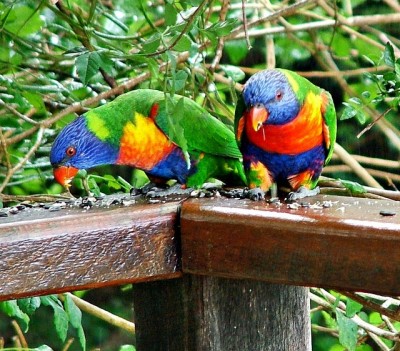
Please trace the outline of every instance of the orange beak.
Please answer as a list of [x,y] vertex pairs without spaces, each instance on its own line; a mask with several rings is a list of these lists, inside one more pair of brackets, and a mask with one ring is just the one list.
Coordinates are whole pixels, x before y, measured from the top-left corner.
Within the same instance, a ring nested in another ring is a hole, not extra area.
[[78,169],[74,167],[60,166],[61,167],[54,168],[53,172],[55,180],[60,184],[67,188],[70,187],[70,183],[71,181],[78,172],[79,171]]
[[269,114],[267,110],[263,107],[259,106],[255,106],[250,108],[247,112],[247,120],[256,132],[260,130],[263,124],[267,121]]

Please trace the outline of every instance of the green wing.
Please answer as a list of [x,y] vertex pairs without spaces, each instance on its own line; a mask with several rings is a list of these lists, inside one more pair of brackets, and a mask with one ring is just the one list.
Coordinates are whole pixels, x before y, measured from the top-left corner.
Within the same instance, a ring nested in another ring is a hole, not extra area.
[[331,96],[329,92],[323,90],[321,94],[323,97],[323,101],[325,101],[325,106],[323,106],[325,111],[322,111],[325,124],[324,136],[325,144],[327,145],[328,153],[325,162],[326,165],[331,159],[333,153],[336,140],[337,130],[337,120],[336,113],[333,101]]
[[245,121],[241,120],[244,114],[245,110],[245,105],[244,101],[243,96],[241,93],[238,97],[237,105],[235,110],[235,114],[234,129],[237,143],[240,148],[242,133],[243,135],[243,124],[244,122]]
[[196,151],[221,156],[236,158],[241,158],[241,154],[238,148],[234,137],[234,133],[222,122],[207,112],[206,110],[190,99],[176,94],[172,99],[169,94],[165,95],[163,92],[143,89],[136,92],[135,99],[144,99],[146,105],[143,111],[145,115],[150,116],[151,109],[156,103],[159,107],[155,117],[155,121],[159,128],[175,143],[185,151]]
[[[104,140],[118,146],[125,126],[128,121],[134,121],[135,113],[139,113],[146,117],[153,118],[158,127],[175,143],[186,153],[191,151],[202,152],[214,155],[241,159],[241,154],[237,146],[233,132],[222,122],[215,118],[195,102],[188,98],[178,95],[173,97],[160,91],[148,89],[140,89],[121,95],[111,102],[85,113],[90,130]],[[154,105],[159,105],[156,114],[152,116]]]

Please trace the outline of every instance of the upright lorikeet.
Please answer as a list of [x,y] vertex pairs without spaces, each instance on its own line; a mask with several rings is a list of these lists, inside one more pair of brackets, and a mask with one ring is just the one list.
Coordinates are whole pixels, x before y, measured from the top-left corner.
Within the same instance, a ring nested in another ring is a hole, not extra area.
[[235,124],[236,138],[240,149],[243,155],[244,166],[252,198],[261,198],[273,183],[289,184],[295,192],[291,194],[291,200],[315,194],[320,191],[316,186],[323,167],[331,158],[335,144],[337,128],[335,108],[330,94],[294,72],[282,69],[269,69],[254,74],[245,85],[235,113]]
[[80,116],[62,130],[55,140],[51,150],[50,160],[54,170],[54,177],[60,184],[67,186],[79,170],[107,164],[128,165],[143,170],[149,177],[163,180],[174,179],[189,187],[200,187],[208,178],[212,177],[227,181],[244,183],[246,180],[241,159],[241,154],[237,146],[233,132],[228,127],[190,99],[177,95],[171,96],[155,90],[143,89],[123,94],[111,102],[91,110]]

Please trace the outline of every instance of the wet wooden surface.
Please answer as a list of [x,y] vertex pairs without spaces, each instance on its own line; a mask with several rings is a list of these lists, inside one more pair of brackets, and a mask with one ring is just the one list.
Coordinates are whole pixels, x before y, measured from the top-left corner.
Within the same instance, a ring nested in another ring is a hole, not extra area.
[[180,201],[163,204],[136,204],[129,206],[89,209],[74,208],[51,212],[43,209],[30,209],[6,218],[0,218],[0,300],[32,295],[46,294],[134,282],[172,278],[180,275],[177,248],[176,228]]
[[133,290],[137,346],[137,350],[154,351],[162,351],[166,350],[183,351],[205,350],[212,351],[230,350],[255,351],[275,351],[279,350],[292,351],[311,351],[311,331],[309,313],[308,288],[270,284],[266,282],[185,274],[182,278],[165,281],[158,281],[136,284]]
[[[182,243],[182,263],[184,272],[212,276],[255,279],[284,284],[329,287],[396,295],[400,295],[400,206],[398,202],[341,197],[321,196],[311,199],[310,207],[289,208],[286,204],[280,206],[264,203],[257,203],[246,200],[204,199],[205,200],[192,199],[184,204],[181,217]],[[382,214],[395,214],[386,217]]]
[[[0,220],[0,272],[2,279],[0,286],[0,299],[52,293],[132,282],[138,282],[174,278],[184,273],[243,279],[252,279],[281,284],[330,287],[398,295],[400,290],[400,204],[396,202],[341,197],[319,196],[309,200],[309,207],[289,208],[284,203],[280,206],[259,202],[221,198],[209,199],[193,199],[152,204],[138,202],[130,206],[85,209],[78,208],[56,211],[28,209]],[[182,254],[183,268],[179,265]]]

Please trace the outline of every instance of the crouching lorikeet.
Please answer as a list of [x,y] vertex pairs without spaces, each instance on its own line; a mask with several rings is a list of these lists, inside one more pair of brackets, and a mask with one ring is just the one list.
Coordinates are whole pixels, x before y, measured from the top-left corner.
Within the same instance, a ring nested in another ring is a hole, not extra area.
[[49,159],[54,169],[54,177],[61,184],[67,187],[78,170],[106,164],[127,165],[143,170],[151,179],[164,180],[175,179],[181,184],[191,187],[199,187],[209,178],[213,177],[224,181],[243,184],[246,180],[240,153],[235,140],[234,134],[228,127],[190,99],[177,95],[171,96],[155,90],[143,89],[123,94],[111,102],[91,110],[80,116],[62,130],[53,143]]
[[241,98],[238,103],[235,115],[235,129],[237,141],[243,156],[244,166],[248,181],[252,198],[261,198],[273,183],[283,184],[288,183],[294,192],[288,197],[292,200],[316,194],[320,191],[316,186],[323,167],[331,158],[335,144],[337,128],[335,108],[330,94],[294,72],[282,69],[269,69],[254,74],[245,84]]

